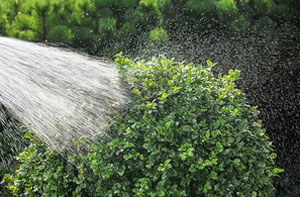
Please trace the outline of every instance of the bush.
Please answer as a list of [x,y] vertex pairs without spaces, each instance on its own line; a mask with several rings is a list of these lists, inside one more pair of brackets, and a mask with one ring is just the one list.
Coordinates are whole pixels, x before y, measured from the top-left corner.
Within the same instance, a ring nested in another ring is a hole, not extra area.
[[155,58],[148,62],[140,61],[136,63],[118,55],[116,62],[134,94],[134,106],[125,113],[117,116],[115,122],[111,128],[111,140],[93,146],[93,151],[87,156],[91,161],[93,171],[99,180],[97,192],[104,196],[225,196],[271,196],[273,189],[270,178],[280,170],[273,168],[273,159],[276,155],[270,154],[272,150],[265,132],[261,127],[261,123],[256,121],[256,115],[255,107],[250,108],[247,104],[244,96],[241,91],[235,88],[234,81],[238,79],[239,71],[230,70],[228,76],[220,76],[216,79],[210,71],[212,64],[208,61],[210,68],[206,69],[201,66],[177,64],[163,57]]
[[[24,149],[28,144],[29,143],[23,136],[26,131],[23,126],[21,129],[18,125],[19,124],[2,104],[0,104],[0,182],[6,173],[12,173],[15,169],[17,167],[15,158],[14,157],[24,150]],[[3,183],[0,183],[0,196],[9,196],[8,190],[4,187]]]
[[65,157],[44,146],[36,137],[29,133],[28,132],[25,136],[31,140],[31,144],[16,158],[20,164],[14,176],[7,174],[4,177],[4,181],[8,182],[7,188],[12,191],[13,195],[18,196],[62,196],[60,197],[69,196],[93,196],[94,186],[95,181],[93,181],[93,177],[89,176],[92,173],[89,173],[90,170],[82,155],[76,154]]
[[228,75],[215,78],[210,70],[213,65],[208,61],[209,69],[191,64],[185,66],[163,57],[155,58],[148,62],[142,61],[134,62],[124,58],[120,54],[115,61],[123,76],[123,81],[133,93],[132,101],[126,110],[116,115],[107,132],[97,143],[92,145],[87,157],[79,154],[66,157],[57,154],[45,147],[32,137],[31,144],[18,158],[21,164],[15,176],[6,175],[5,179],[8,183],[8,188],[19,196],[53,195],[66,196],[129,196],[258,196],[270,196],[274,190],[270,178],[282,170],[272,168],[274,155],[265,132],[261,127],[261,122],[257,122],[255,107],[250,108],[247,104],[244,96],[241,91],[235,88],[234,82],[238,79],[239,71],[230,70]]

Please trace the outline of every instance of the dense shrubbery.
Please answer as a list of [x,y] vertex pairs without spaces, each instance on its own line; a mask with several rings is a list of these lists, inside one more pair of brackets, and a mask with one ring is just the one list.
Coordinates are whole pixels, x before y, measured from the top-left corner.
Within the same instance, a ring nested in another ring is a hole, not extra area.
[[[25,134],[26,130],[24,127],[19,128],[19,123],[14,119],[4,106],[0,104],[0,182],[5,174],[8,173],[12,173],[15,169],[16,165],[16,161],[14,157],[24,150],[25,146],[29,144],[29,141],[25,139],[23,135]],[[0,184],[0,196],[8,196],[8,192],[5,188],[2,182]]]
[[83,49],[91,54],[104,55],[110,57],[121,50],[135,57],[146,57],[166,52],[170,58],[174,56],[178,59],[199,62],[208,58],[220,63],[221,70],[227,70],[227,66],[238,66],[244,78],[243,84],[239,87],[247,94],[248,100],[251,104],[259,106],[260,116],[264,121],[264,125],[272,141],[279,156],[276,161],[277,166],[284,167],[290,180],[287,186],[295,183],[300,184],[299,167],[300,158],[298,153],[300,136],[299,132],[299,105],[298,98],[300,43],[299,35],[300,31],[300,0],[154,0],[54,0],[0,0],[0,35],[12,36],[33,41],[63,42],[73,47]]
[[249,106],[240,90],[235,88],[234,82],[238,79],[239,71],[230,70],[229,74],[215,78],[210,70],[213,65],[208,61],[208,68],[191,64],[185,66],[163,57],[155,58],[148,62],[140,61],[135,63],[119,55],[115,60],[124,78],[124,82],[132,92],[133,101],[128,109],[116,115],[108,130],[109,136],[99,139],[99,143],[92,145],[87,157],[80,154],[64,157],[55,153],[32,138],[31,144],[18,158],[21,165],[14,176],[6,175],[5,179],[8,183],[8,188],[13,191],[15,195],[22,196],[58,195],[63,196],[127,196],[225,196],[271,196],[273,189],[270,178],[281,170],[273,168],[273,160],[275,156],[263,129],[257,120],[255,107]]
[[18,196],[89,196],[93,196],[95,188],[93,188],[93,178],[89,172],[90,171],[84,159],[86,157],[76,154],[65,157],[57,153],[46,147],[30,133],[28,133],[24,136],[31,139],[31,144],[16,158],[20,164],[13,177],[7,174],[5,175],[4,179],[8,184],[7,188],[12,191],[13,195]]

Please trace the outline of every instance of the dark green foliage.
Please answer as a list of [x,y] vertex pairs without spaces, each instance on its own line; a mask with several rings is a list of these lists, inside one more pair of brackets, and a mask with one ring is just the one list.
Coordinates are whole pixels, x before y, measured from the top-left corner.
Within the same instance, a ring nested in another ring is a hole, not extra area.
[[[251,196],[270,196],[274,190],[269,178],[279,170],[273,168],[273,155],[266,136],[255,116],[255,108],[249,108],[241,91],[235,88],[234,81],[238,79],[239,72],[230,70],[229,75],[221,76],[217,79],[213,77],[210,68],[206,69],[201,66],[177,64],[163,57],[155,58],[148,62],[141,61],[135,63],[118,55],[116,61],[134,94],[135,106],[126,113],[116,117],[116,121],[111,129],[112,137],[111,141],[94,146],[92,152],[87,156],[91,161],[94,172],[99,179],[98,192],[104,196],[145,196],[149,195],[154,196]],[[212,67],[212,63],[208,60],[208,65]]]
[[[172,42],[182,41],[190,35],[197,34],[208,29],[221,31],[254,33],[261,32],[268,30],[274,34],[299,28],[300,15],[299,2],[295,0],[210,0],[203,1],[199,0],[172,1],[170,0],[124,0],[120,1],[92,0],[21,0],[17,1],[13,0],[0,0],[1,5],[0,10],[0,33],[29,40],[41,41],[62,42],[67,43],[76,48],[81,48],[90,53],[111,56],[121,50],[134,52],[140,48],[138,42],[144,46],[147,46],[149,42],[153,41],[151,33],[156,28],[160,28],[164,38],[166,33]],[[150,33],[150,36],[143,35]],[[86,33],[87,38],[83,37]]]
[[[26,131],[23,126],[21,129],[18,125],[19,124],[11,115],[5,108],[4,106],[0,104],[0,182],[5,174],[8,173],[13,173],[14,170],[16,166],[16,161],[14,157],[24,150],[25,146],[29,144],[28,140],[26,140],[23,136]],[[8,196],[8,192],[5,187],[3,183],[0,183],[0,190],[0,196]]]
[[[8,188],[17,196],[125,196],[251,196],[270,196],[274,189],[271,183],[271,177],[282,171],[273,167],[274,154],[260,122],[256,121],[255,108],[247,105],[244,96],[239,89],[235,88],[234,82],[238,79],[239,71],[230,70],[228,74],[215,79],[211,71],[213,64],[207,60],[208,68],[191,64],[185,66],[163,57],[155,58],[148,62],[140,61],[135,63],[119,55],[115,60],[123,76],[123,81],[133,93],[133,100],[129,108],[116,116],[107,131],[108,135],[100,139],[98,144],[93,144],[86,157],[82,154],[62,156],[45,147],[29,133],[25,136],[31,139],[31,145],[17,157],[20,164],[15,175],[5,175],[4,179],[8,184]],[[78,142],[79,149],[83,143]]]
[[[134,57],[146,57],[160,53],[167,53],[168,57],[176,56],[178,59],[198,62],[210,58],[219,63],[220,67],[227,71],[227,66],[236,65],[241,71],[244,81],[239,83],[239,87],[245,92],[249,102],[254,105],[258,105],[261,112],[259,117],[264,121],[263,125],[275,146],[275,151],[279,156],[276,160],[276,166],[284,168],[289,180],[287,185],[291,184],[290,181],[299,183],[299,155],[297,151],[299,147],[299,105],[298,92],[299,76],[299,52],[300,41],[298,37],[300,30],[300,0],[169,0],[125,0],[119,1],[95,0],[0,0],[0,35],[6,35],[36,41],[64,42],[73,47],[82,49],[92,54],[110,56],[122,50]],[[224,46],[230,42],[230,47]]]
[[7,188],[12,191],[13,195],[18,196],[84,196],[94,196],[94,192],[95,188],[93,188],[95,182],[85,161],[83,156],[75,154],[68,156],[63,156],[52,151],[51,149],[47,148],[33,136],[27,132],[26,137],[31,139],[31,144],[16,158],[20,164],[14,176],[7,174],[4,177],[4,181],[8,182]]
[[4,106],[0,104],[0,166],[3,166],[8,167],[9,165],[13,163],[14,157],[15,156],[22,151],[25,147],[25,146],[29,144],[27,140],[23,137],[26,131],[27,130],[22,127],[20,128],[18,123],[5,108]]
[[[6,8],[2,3],[0,6],[0,35],[4,35],[6,32],[7,26],[8,28],[8,23],[7,12]],[[0,2],[1,4],[1,0]]]

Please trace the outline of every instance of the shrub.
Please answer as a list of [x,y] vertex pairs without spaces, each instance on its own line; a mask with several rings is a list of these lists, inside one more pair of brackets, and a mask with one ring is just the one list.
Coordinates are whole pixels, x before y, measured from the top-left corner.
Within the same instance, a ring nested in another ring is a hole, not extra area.
[[123,57],[119,54],[115,61],[123,76],[123,82],[132,92],[132,101],[127,109],[117,114],[107,130],[107,134],[100,138],[97,144],[93,144],[86,157],[80,154],[75,154],[67,157],[60,155],[45,147],[34,138],[31,138],[31,145],[17,158],[21,164],[15,176],[6,175],[5,179],[8,183],[8,188],[13,191],[14,195],[24,196],[132,196],[270,196],[274,190],[270,178],[282,170],[272,168],[274,155],[265,132],[261,127],[261,122],[257,121],[255,107],[249,107],[241,91],[235,88],[234,82],[238,79],[239,71],[230,70],[229,74],[215,78],[210,70],[213,65],[208,61],[209,69],[191,64],[186,66],[163,57],[155,58],[148,62],[142,61],[135,62]]
[[31,144],[16,158],[20,164],[14,176],[7,174],[4,177],[4,181],[8,182],[7,188],[12,191],[13,195],[18,196],[62,196],[60,197],[69,196],[93,196],[93,188],[94,184],[93,177],[89,176],[92,173],[89,173],[90,170],[82,155],[77,154],[66,156],[61,155],[46,147],[34,136],[30,132],[24,135],[31,140]]
[[127,84],[134,94],[134,105],[125,113],[117,116],[110,131],[111,139],[94,146],[92,151],[88,156],[92,163],[91,167],[98,178],[97,192],[103,196],[244,196],[270,196],[274,190],[269,178],[281,170],[272,168],[274,155],[265,132],[261,127],[261,122],[256,121],[256,112],[255,107],[249,107],[242,92],[235,88],[234,81],[238,79],[239,71],[230,70],[229,75],[214,77],[210,70],[213,65],[208,60],[208,70],[201,66],[177,64],[163,57],[155,58],[148,62],[140,61],[135,63],[119,55],[115,60],[122,73]]
[[[23,126],[21,129],[18,125],[19,124],[2,104],[0,104],[0,182],[4,176],[4,174],[8,173],[12,173],[15,169],[15,167],[17,167],[15,158],[14,157],[24,150],[25,146],[29,143],[23,136],[26,131]],[[0,183],[0,189],[0,196],[9,196],[8,191],[4,186],[3,183]]]

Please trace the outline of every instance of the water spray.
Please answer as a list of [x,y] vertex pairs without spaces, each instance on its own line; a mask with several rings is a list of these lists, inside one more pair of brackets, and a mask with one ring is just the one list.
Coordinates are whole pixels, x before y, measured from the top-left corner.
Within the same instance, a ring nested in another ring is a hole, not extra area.
[[128,101],[128,98],[125,91],[121,86],[119,73],[112,63],[91,57],[64,49],[46,46],[42,44],[31,43],[15,39],[0,37],[0,101],[12,115],[17,120],[27,125],[30,130],[49,147],[60,152],[69,151],[74,151],[73,143],[84,138],[89,143],[93,142],[98,138],[105,134],[104,129],[110,123],[110,114],[122,109]]

